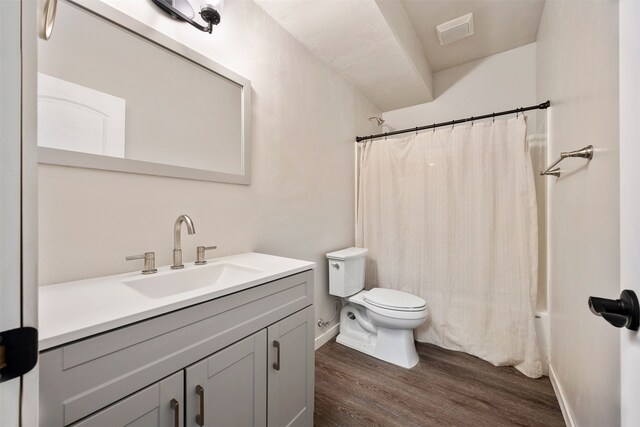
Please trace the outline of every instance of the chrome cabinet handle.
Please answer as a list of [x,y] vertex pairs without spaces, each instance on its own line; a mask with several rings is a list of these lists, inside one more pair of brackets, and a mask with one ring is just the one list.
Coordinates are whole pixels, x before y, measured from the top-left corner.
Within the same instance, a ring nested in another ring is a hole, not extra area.
[[273,368],[278,371],[279,371],[281,366],[280,359],[280,355],[281,351],[280,342],[274,339],[273,344],[273,345],[276,350],[276,359],[273,364]]
[[204,408],[204,389],[202,386],[198,385],[195,388],[196,393],[200,396],[199,413],[196,417],[196,422],[199,426],[204,427],[204,419],[205,415]]
[[195,264],[198,265],[203,265],[207,263],[205,259],[205,251],[217,249],[217,246],[207,246],[209,247],[202,246],[198,246],[197,248],[197,252]]
[[331,266],[337,269],[340,269],[340,267],[339,263],[332,263]]
[[170,407],[174,410],[174,427],[180,427],[180,409],[179,402],[175,399],[171,399],[170,403]]

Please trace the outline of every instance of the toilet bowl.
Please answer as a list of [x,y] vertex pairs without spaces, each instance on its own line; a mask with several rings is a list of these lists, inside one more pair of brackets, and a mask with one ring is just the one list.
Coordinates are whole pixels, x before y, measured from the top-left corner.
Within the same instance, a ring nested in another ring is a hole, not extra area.
[[410,293],[384,288],[374,288],[370,290],[364,290],[364,263],[368,250],[364,248],[349,248],[327,254],[329,265],[330,294],[344,298],[340,319],[340,329],[337,342],[385,361],[407,368],[415,366],[419,360],[413,336],[413,329],[422,324],[427,318],[427,308],[424,300]]

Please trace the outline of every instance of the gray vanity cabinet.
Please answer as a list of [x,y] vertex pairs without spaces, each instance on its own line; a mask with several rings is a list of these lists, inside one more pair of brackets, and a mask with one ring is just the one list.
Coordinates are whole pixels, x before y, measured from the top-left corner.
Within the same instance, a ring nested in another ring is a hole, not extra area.
[[236,343],[204,360],[186,368],[186,426],[218,426],[223,427],[246,426],[262,427],[266,425],[267,396],[266,359],[266,331],[263,329],[257,333]]
[[[308,270],[231,294],[40,352],[40,427],[109,427],[132,426],[211,427],[313,425],[314,350],[313,345],[313,270]],[[173,398],[179,406],[170,404]]]
[[268,427],[293,426],[309,426],[313,424],[314,381],[313,317],[314,313],[313,307],[300,311],[268,327],[268,337],[270,348],[268,363]]
[[107,408],[92,415],[73,425],[75,427],[183,427],[183,372],[181,371],[130,396]]

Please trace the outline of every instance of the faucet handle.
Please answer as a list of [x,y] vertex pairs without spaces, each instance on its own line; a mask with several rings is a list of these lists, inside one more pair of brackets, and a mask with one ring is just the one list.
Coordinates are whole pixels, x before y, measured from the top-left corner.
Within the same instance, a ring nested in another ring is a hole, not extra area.
[[126,261],[136,260],[140,259],[144,259],[144,269],[142,270],[142,274],[152,274],[157,272],[157,269],[155,267],[155,252],[145,252],[144,254],[127,256],[125,258]]
[[205,251],[217,249],[217,246],[207,246],[209,247],[202,246],[198,246],[197,249],[197,254],[195,264],[198,265],[203,265],[207,263],[205,259]]

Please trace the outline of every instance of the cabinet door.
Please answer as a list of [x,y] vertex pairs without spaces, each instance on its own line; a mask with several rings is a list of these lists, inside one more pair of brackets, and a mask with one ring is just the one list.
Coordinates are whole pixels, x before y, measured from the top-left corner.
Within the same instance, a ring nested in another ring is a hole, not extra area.
[[76,423],[72,427],[150,427],[154,426],[163,427],[183,427],[183,403],[184,375],[181,371],[169,377],[123,399],[117,403],[102,410]]
[[269,351],[268,355],[268,427],[293,426],[313,426],[314,382],[313,305],[292,315],[269,327],[268,332]]
[[261,330],[255,334],[238,342],[191,366],[186,369],[186,426],[231,427],[265,426],[266,422],[266,330]]

